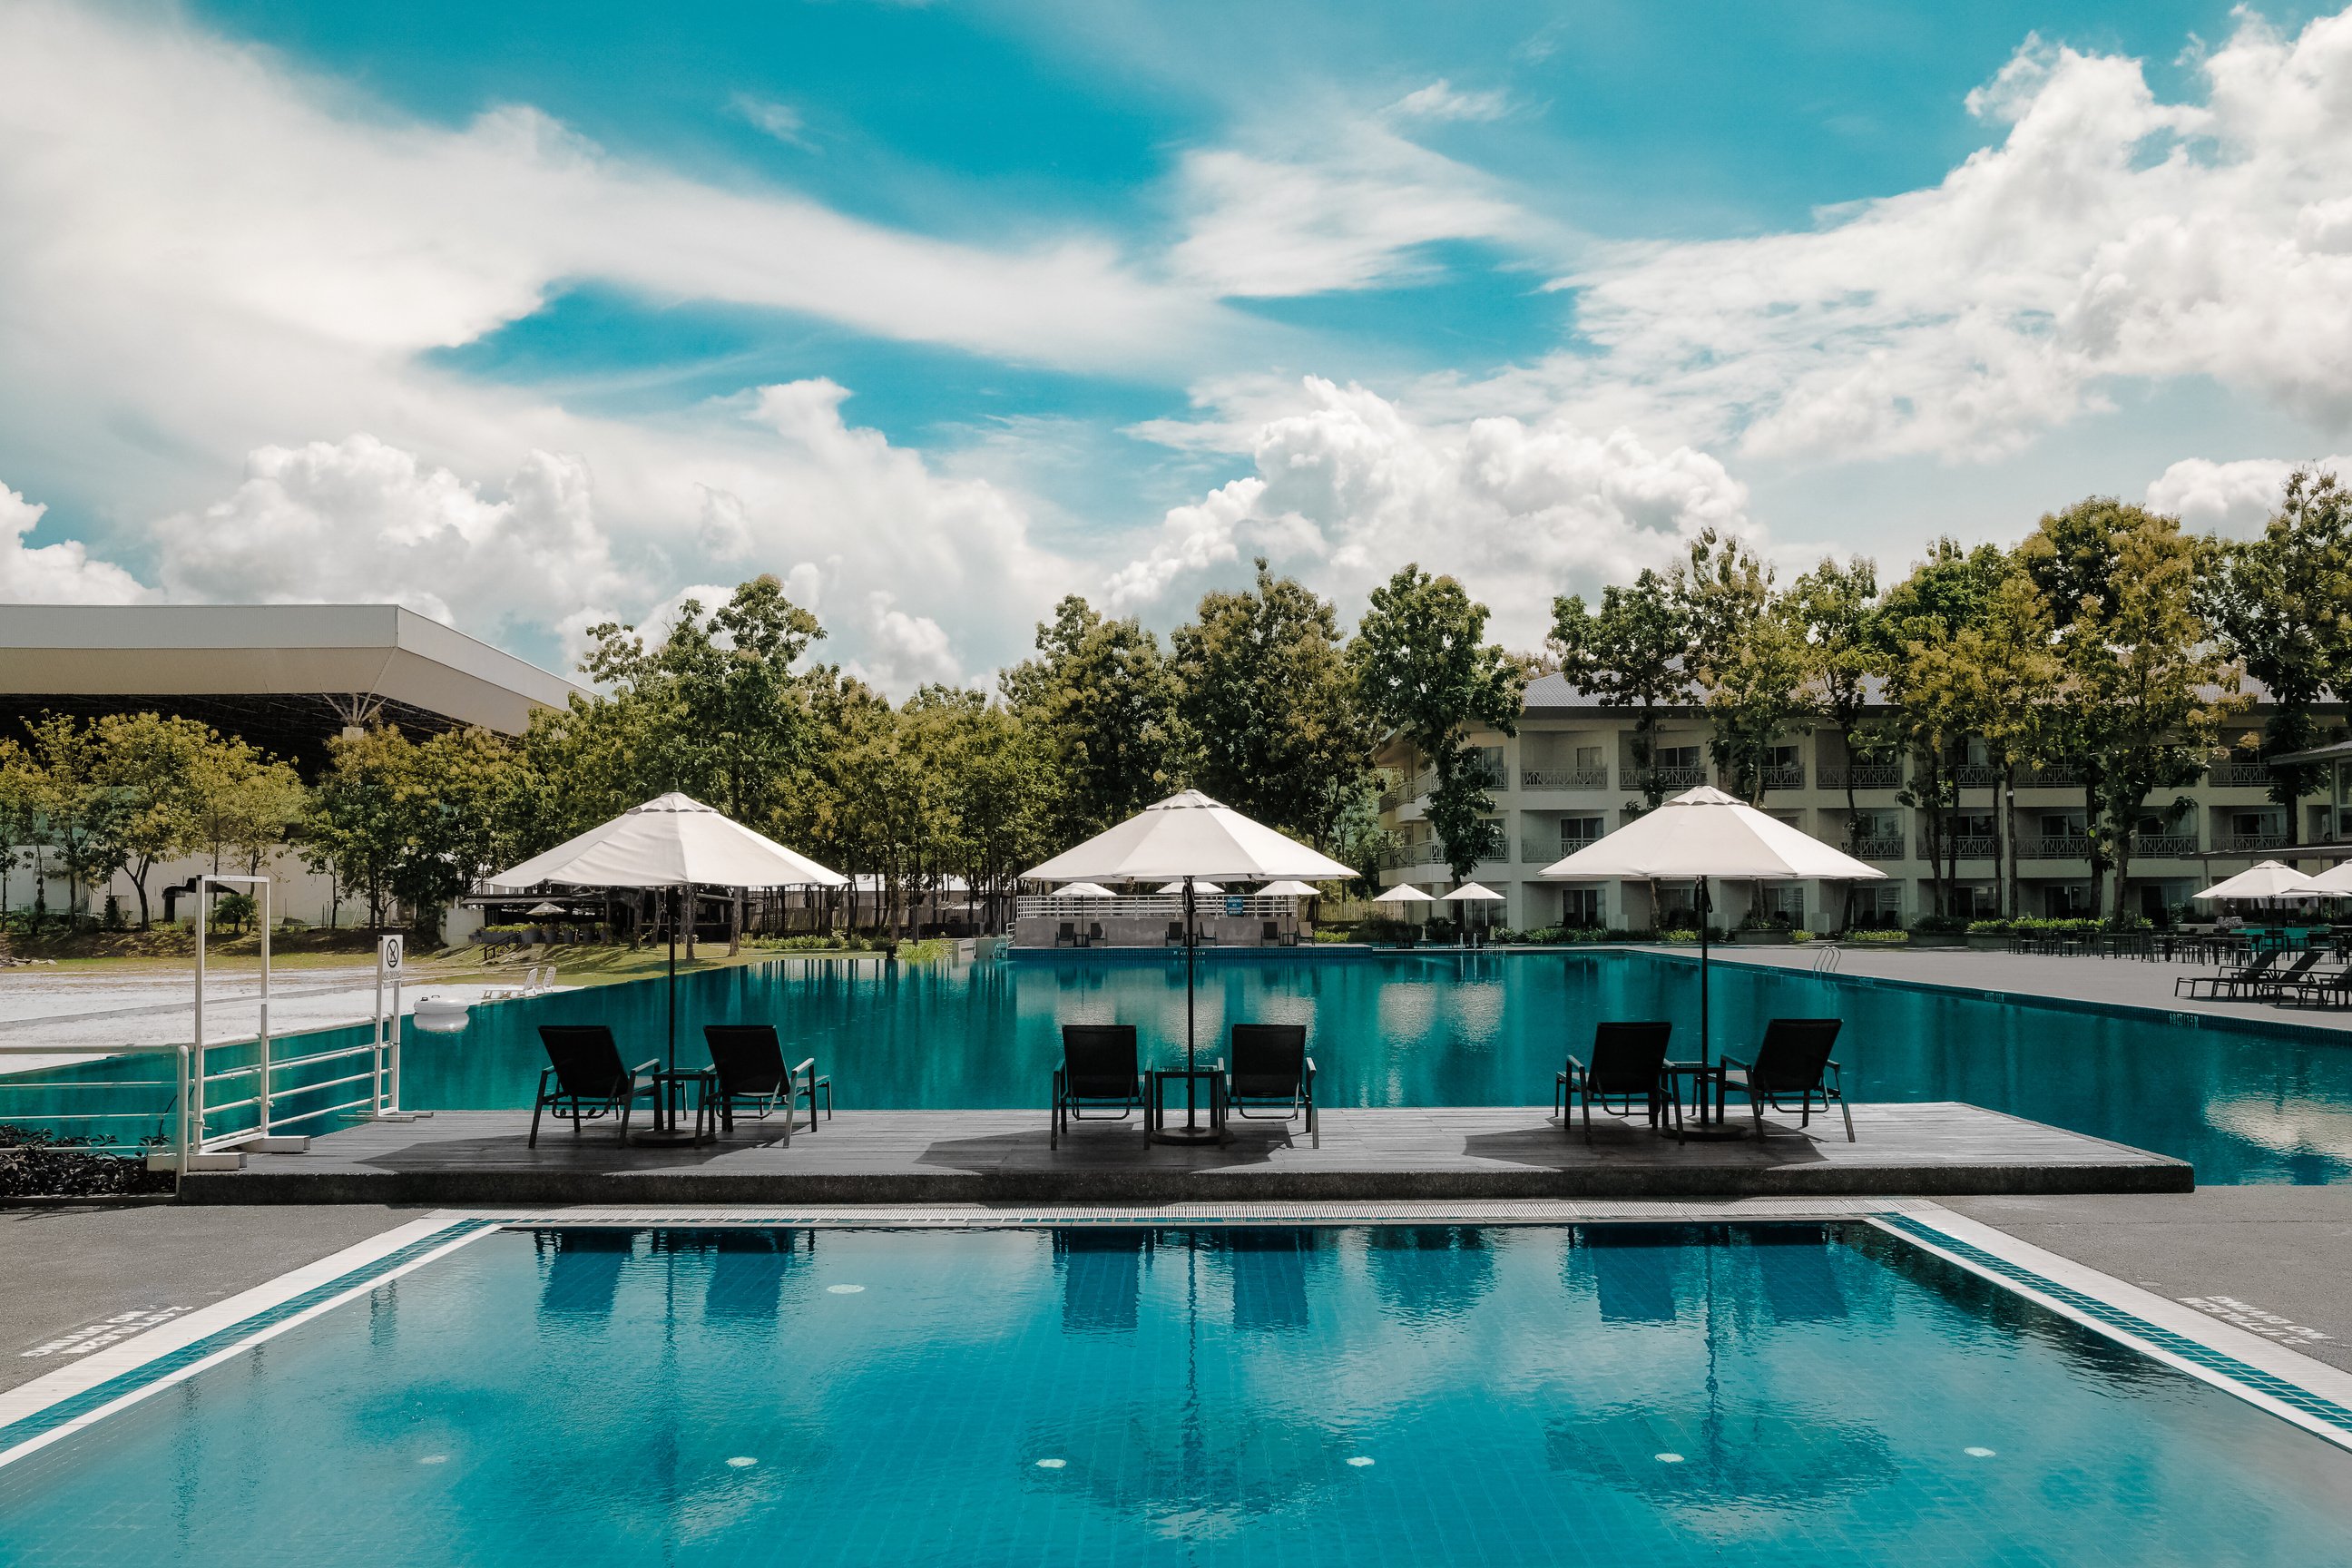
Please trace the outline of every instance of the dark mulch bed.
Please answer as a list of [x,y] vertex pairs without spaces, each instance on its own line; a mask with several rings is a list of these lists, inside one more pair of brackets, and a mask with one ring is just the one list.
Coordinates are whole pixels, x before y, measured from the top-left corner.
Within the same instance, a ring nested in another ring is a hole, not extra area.
[[67,1139],[33,1128],[0,1123],[0,1198],[41,1197],[79,1197],[163,1194],[173,1191],[173,1177],[171,1172],[150,1172],[142,1151],[119,1149],[109,1141]]

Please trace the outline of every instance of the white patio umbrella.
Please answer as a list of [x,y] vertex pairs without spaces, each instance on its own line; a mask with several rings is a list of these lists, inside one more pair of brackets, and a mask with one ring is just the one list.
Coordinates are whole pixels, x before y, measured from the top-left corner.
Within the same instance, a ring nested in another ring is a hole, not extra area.
[[2352,895],[2352,859],[2346,859],[2312,878],[2315,885],[2336,893]]
[[[1212,879],[1255,881],[1286,879],[1338,879],[1354,876],[1354,870],[1275,830],[1234,811],[1196,790],[1186,790],[1148,807],[1132,817],[1023,873],[1024,880],[1055,881],[1072,878],[1153,882],[1174,880],[1181,884],[1184,907],[1187,1015],[1186,1068],[1192,1071],[1195,1062],[1196,897],[1202,882]],[[1195,1124],[1189,1079],[1187,1123],[1179,1134],[1163,1130],[1161,1136],[1179,1141],[1200,1141],[1212,1134]]]
[[570,911],[550,902],[543,900],[525,911],[527,918],[545,918],[564,915]]
[[1405,904],[1433,902],[1437,901],[1433,896],[1407,884],[1400,884],[1384,890],[1370,901],[1377,903]]
[[1710,786],[1689,790],[1544,869],[1544,878],[1626,880],[1689,880],[1696,882],[1701,961],[1701,1065],[1710,1063],[1708,915],[1711,910],[1709,879],[1881,880],[1885,873]]
[[[1194,883],[1194,889],[1197,894],[1223,894],[1224,889],[1214,881],[1201,880]],[[1163,896],[1182,893],[1184,884],[1181,879],[1161,884],[1156,890]]]
[[1087,899],[1115,899],[1118,895],[1111,889],[1089,881],[1075,881],[1055,889],[1055,897]]
[[[2352,891],[2304,873],[2276,860],[2266,860],[2192,895],[2198,900],[2263,900],[2296,897],[2352,897]],[[2338,866],[2326,875],[2339,876],[2347,868]]]
[[1442,895],[1442,901],[1483,902],[1491,901],[1504,901],[1504,896],[1475,882],[1470,882]]
[[1319,889],[1311,884],[1295,879],[1285,879],[1274,882],[1259,889],[1259,896],[1265,897],[1317,898],[1322,896]]
[[680,793],[671,793],[652,800],[488,879],[492,889],[524,890],[546,883],[574,886],[670,889],[672,900],[669,926],[668,1069],[675,1071],[677,1021],[677,900],[687,889],[698,886],[752,889],[794,886],[842,886],[847,879]]

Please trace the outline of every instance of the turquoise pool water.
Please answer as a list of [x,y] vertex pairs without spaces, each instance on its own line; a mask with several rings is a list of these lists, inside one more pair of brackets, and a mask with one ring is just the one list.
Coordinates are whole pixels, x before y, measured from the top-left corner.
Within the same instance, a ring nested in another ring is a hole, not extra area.
[[[1836,1016],[1846,1021],[1838,1053],[1855,1099],[1964,1100],[2190,1160],[2206,1184],[2352,1180],[2352,1040],[2338,1045],[2106,1013],[2065,1010],[1724,964],[1714,971],[1717,1048],[1754,1041],[1770,1016]],[[1213,962],[1203,966],[1196,1007],[1204,1061],[1236,1019],[1307,1024],[1326,1105],[1546,1104],[1564,1050],[1602,1017],[1672,1017],[1680,1049],[1696,1049],[1695,969],[1675,959],[1619,951],[1563,954],[1419,954]],[[731,1019],[774,1020],[797,1056],[816,1055],[845,1105],[879,1109],[1043,1106],[1063,1022],[1135,1022],[1154,1059],[1181,1058],[1184,1026],[1182,968],[1166,961],[1061,955],[997,963],[803,973],[796,964],[701,973],[682,984],[680,1060],[701,1061],[700,1024]],[[419,1107],[488,1108],[526,1105],[544,1059],[535,1026],[571,1020],[610,1022],[638,1060],[658,1055],[665,1030],[664,988],[656,982],[479,1007],[465,1035],[408,1037],[407,1102]]]
[[2352,1456],[1864,1227],[1655,1227],[984,1231],[559,1231],[495,1234],[0,1470],[0,1557],[26,1568],[89,1564],[1320,1564],[1578,1563],[2309,1565],[2342,1563],[2352,1522]]

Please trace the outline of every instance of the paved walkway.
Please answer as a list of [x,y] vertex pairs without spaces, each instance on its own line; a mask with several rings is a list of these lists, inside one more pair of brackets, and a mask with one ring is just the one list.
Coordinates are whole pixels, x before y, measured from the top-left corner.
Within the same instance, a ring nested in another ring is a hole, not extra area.
[[1801,1132],[1793,1118],[1772,1121],[1772,1137],[1685,1142],[1601,1117],[1591,1143],[1564,1131],[1547,1110],[1524,1108],[1334,1109],[1321,1113],[1321,1146],[1275,1123],[1239,1124],[1226,1146],[1146,1145],[1135,1122],[1080,1124],[1051,1148],[1043,1111],[848,1111],[783,1145],[777,1124],[740,1122],[733,1136],[698,1148],[624,1145],[608,1121],[581,1135],[551,1126],[529,1148],[527,1111],[451,1111],[409,1124],[369,1124],[321,1137],[306,1154],[252,1154],[242,1172],[189,1172],[182,1196],[195,1203],[389,1202],[448,1204],[958,1202],[1217,1202],[1313,1199],[1862,1195],[2188,1190],[2192,1173],[2183,1163],[1968,1105],[1932,1102],[1855,1105],[1853,1142],[1834,1116]]
[[[2213,966],[2081,956],[2043,956],[1943,949],[1906,950],[1857,946],[1839,949],[1826,973],[1838,977],[1898,981],[2024,999],[2086,1002],[2277,1026],[2282,1025],[2352,1033],[2352,1010],[2286,1007],[2268,1003],[2192,1000],[2173,995],[2176,978],[2215,975]],[[1712,949],[1713,962],[1815,972],[1824,962],[1821,946],[1744,947],[1734,944]],[[1675,947],[1654,950],[1696,960],[1696,949]]]
[[[47,973],[36,968],[0,975],[0,1076],[89,1059],[79,1054],[19,1054],[16,1047],[66,1047],[109,1051],[133,1046],[182,1044],[193,1039],[193,973],[189,970],[102,975]],[[374,969],[371,965],[281,970],[272,975],[271,1019],[278,1034],[369,1023],[375,1014]],[[258,976],[243,969],[208,977],[205,1027],[209,1041],[223,1044],[253,1037],[258,1027]],[[402,1014],[410,1013],[420,995],[452,996],[478,1004],[489,991],[520,986],[526,971],[520,966],[497,981],[451,982],[413,976],[399,991]]]

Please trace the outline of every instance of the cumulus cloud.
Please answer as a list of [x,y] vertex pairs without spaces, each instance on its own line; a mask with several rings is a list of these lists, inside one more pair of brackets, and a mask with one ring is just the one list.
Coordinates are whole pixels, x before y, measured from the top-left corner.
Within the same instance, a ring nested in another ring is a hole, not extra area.
[[1110,598],[1120,607],[1160,602],[1193,574],[1259,551],[1296,570],[1321,591],[1350,605],[1407,561],[1462,578],[1495,612],[1493,633],[1509,644],[1534,647],[1547,633],[1552,595],[1624,579],[1643,567],[1671,564],[1702,526],[1749,534],[1746,490],[1715,458],[1686,447],[1654,451],[1625,429],[1596,435],[1559,417],[1533,424],[1501,416],[1447,425],[1420,423],[1393,403],[1364,389],[1308,378],[1300,411],[1269,420],[1255,433],[1253,473],[1169,514],[1155,547],[1114,575]]
[[2194,458],[2173,463],[2147,488],[2143,503],[2152,510],[2173,514],[2193,528],[2242,538],[2257,534],[2282,501],[2286,478],[2298,467],[2308,467],[2352,480],[2352,458],[2334,455],[2305,464],[2263,458],[2222,462]]
[[0,603],[67,604],[130,604],[152,596],[130,573],[110,563],[92,559],[80,542],[66,541],[37,547],[26,545],[26,538],[47,511],[47,505],[30,502],[20,493],[0,484]]
[[1507,241],[1525,237],[1538,226],[1481,173],[1425,149],[1374,123],[1344,125],[1325,145],[1275,156],[1227,148],[1187,153],[1180,172],[1181,198],[1189,215],[1187,231],[1168,258],[1177,273],[1222,296],[1277,298],[1407,281],[1430,270],[1419,249],[1443,240]]
[[1509,110],[1508,95],[1498,89],[1464,91],[1454,88],[1448,79],[1441,78],[1402,97],[1390,107],[1390,114],[1404,118],[1441,121],[1479,121],[1497,120]]
[[593,479],[584,462],[573,456],[531,451],[494,500],[475,483],[362,433],[338,442],[262,447],[249,455],[244,482],[225,500],[161,520],[154,528],[163,589],[174,599],[236,602],[390,601],[473,628],[502,628],[515,621],[549,626],[580,605],[609,603],[627,587],[614,563],[609,541],[595,518]]
[[1949,458],[1999,458],[2055,425],[2104,405],[2102,385],[2112,378],[2209,375],[2327,425],[2352,417],[2352,197],[2351,13],[2315,21],[2289,40],[2252,17],[2201,61],[2203,102],[2159,102],[2137,61],[2030,42],[1969,106],[2003,134],[1933,187],[1829,211],[1811,232],[1640,248],[1581,269],[1558,285],[1576,290],[1580,331],[1599,351],[1534,366],[1517,388],[1762,457],[1804,461],[1922,453]]

